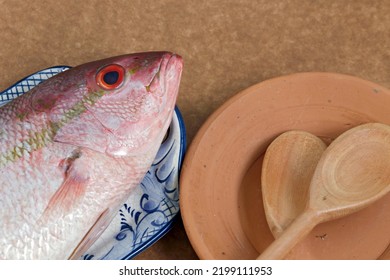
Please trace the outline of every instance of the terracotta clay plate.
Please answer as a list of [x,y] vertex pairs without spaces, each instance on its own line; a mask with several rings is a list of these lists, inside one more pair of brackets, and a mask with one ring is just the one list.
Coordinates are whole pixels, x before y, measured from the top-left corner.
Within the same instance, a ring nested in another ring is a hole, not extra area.
[[[286,131],[296,129],[305,130],[319,136],[328,144],[343,132],[362,123],[379,122],[390,124],[390,90],[368,81],[346,75],[327,73],[301,73],[269,80],[250,87],[230,99],[207,120],[193,141],[186,155],[181,174],[180,206],[185,228],[193,248],[201,259],[255,259],[274,239],[268,227],[263,208],[260,183],[262,158],[267,146],[280,134]],[[390,242],[390,195],[359,212],[344,218],[319,225],[289,254],[288,259],[390,259],[390,252],[387,248]]]

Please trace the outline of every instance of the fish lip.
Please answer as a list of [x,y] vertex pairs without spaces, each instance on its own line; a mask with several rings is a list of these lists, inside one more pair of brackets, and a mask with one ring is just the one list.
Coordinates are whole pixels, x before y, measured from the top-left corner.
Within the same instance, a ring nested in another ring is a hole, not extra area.
[[150,80],[149,84],[144,87],[149,88],[155,83],[159,83],[160,79],[162,79],[161,73],[162,74],[164,75],[164,94],[166,91],[166,85],[165,83],[167,79],[166,74],[169,68],[169,67],[173,67],[177,64],[176,70],[177,70],[175,74],[177,74],[179,82],[181,80],[180,79],[183,67],[183,60],[181,56],[177,54],[168,52],[164,52],[162,56],[161,60],[159,64],[158,69],[151,80]]
[[[168,95],[167,101],[170,100],[174,103],[173,104],[167,103],[168,111],[173,111],[175,106],[178,95],[181,78],[183,66],[183,60],[181,56],[177,54],[168,52],[164,54],[160,64],[160,68],[156,75],[156,83],[160,83],[163,88],[163,94]],[[176,90],[172,90],[172,85],[176,86]]]
[[175,66],[177,73],[176,73],[179,77],[179,81],[183,68],[183,58],[179,55],[174,53],[170,53],[170,57],[168,58],[166,63],[165,66],[165,73],[170,67],[174,67]]
[[[169,65],[170,66],[171,63],[175,63],[179,64],[180,68],[181,68],[180,71],[182,70],[183,66],[183,60],[182,56],[179,55],[175,53],[170,53],[170,56],[166,65],[166,67],[167,69]],[[174,60],[174,62],[171,61]]]

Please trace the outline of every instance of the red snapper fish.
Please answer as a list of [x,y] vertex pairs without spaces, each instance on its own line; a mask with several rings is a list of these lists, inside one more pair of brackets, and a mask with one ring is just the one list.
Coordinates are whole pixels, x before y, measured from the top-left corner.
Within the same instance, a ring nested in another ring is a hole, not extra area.
[[79,258],[103,232],[133,189],[139,184],[152,163],[171,121],[177,96],[182,70],[182,60],[180,56],[166,52],[151,52],[120,56],[85,64],[66,71],[42,83],[27,93],[0,108],[0,259],[58,259]]

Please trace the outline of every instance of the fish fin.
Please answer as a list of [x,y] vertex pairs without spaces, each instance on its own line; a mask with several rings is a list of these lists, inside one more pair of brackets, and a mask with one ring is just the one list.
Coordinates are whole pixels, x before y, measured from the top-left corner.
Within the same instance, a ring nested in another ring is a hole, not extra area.
[[89,180],[87,173],[85,169],[80,162],[77,162],[77,160],[81,155],[80,151],[76,151],[72,156],[63,160],[60,165],[64,170],[64,181],[51,198],[43,213],[43,219],[47,218],[55,213],[61,212],[59,213],[65,213],[69,211],[72,207],[84,194]]
[[105,230],[111,222],[117,212],[110,208],[106,208],[100,215],[93,225],[74,250],[68,259],[71,260],[79,260],[82,256],[92,245],[100,236]]

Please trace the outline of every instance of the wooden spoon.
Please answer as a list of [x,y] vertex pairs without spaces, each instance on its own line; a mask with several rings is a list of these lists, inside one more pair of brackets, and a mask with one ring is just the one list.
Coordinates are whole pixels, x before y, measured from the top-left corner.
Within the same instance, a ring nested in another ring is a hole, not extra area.
[[308,203],[304,211],[257,259],[283,259],[297,243],[303,239],[317,224],[344,216],[357,211],[377,200],[390,191],[390,126],[377,123],[370,123],[353,128],[344,133],[335,140],[323,154],[314,173],[310,186]]
[[310,133],[303,131],[288,131],[277,137],[269,146],[266,151],[263,161],[261,182],[262,190],[263,202],[266,218],[271,231],[276,239],[289,226],[292,221],[304,211],[307,203],[310,183],[316,167],[326,147],[325,143],[321,139]]

